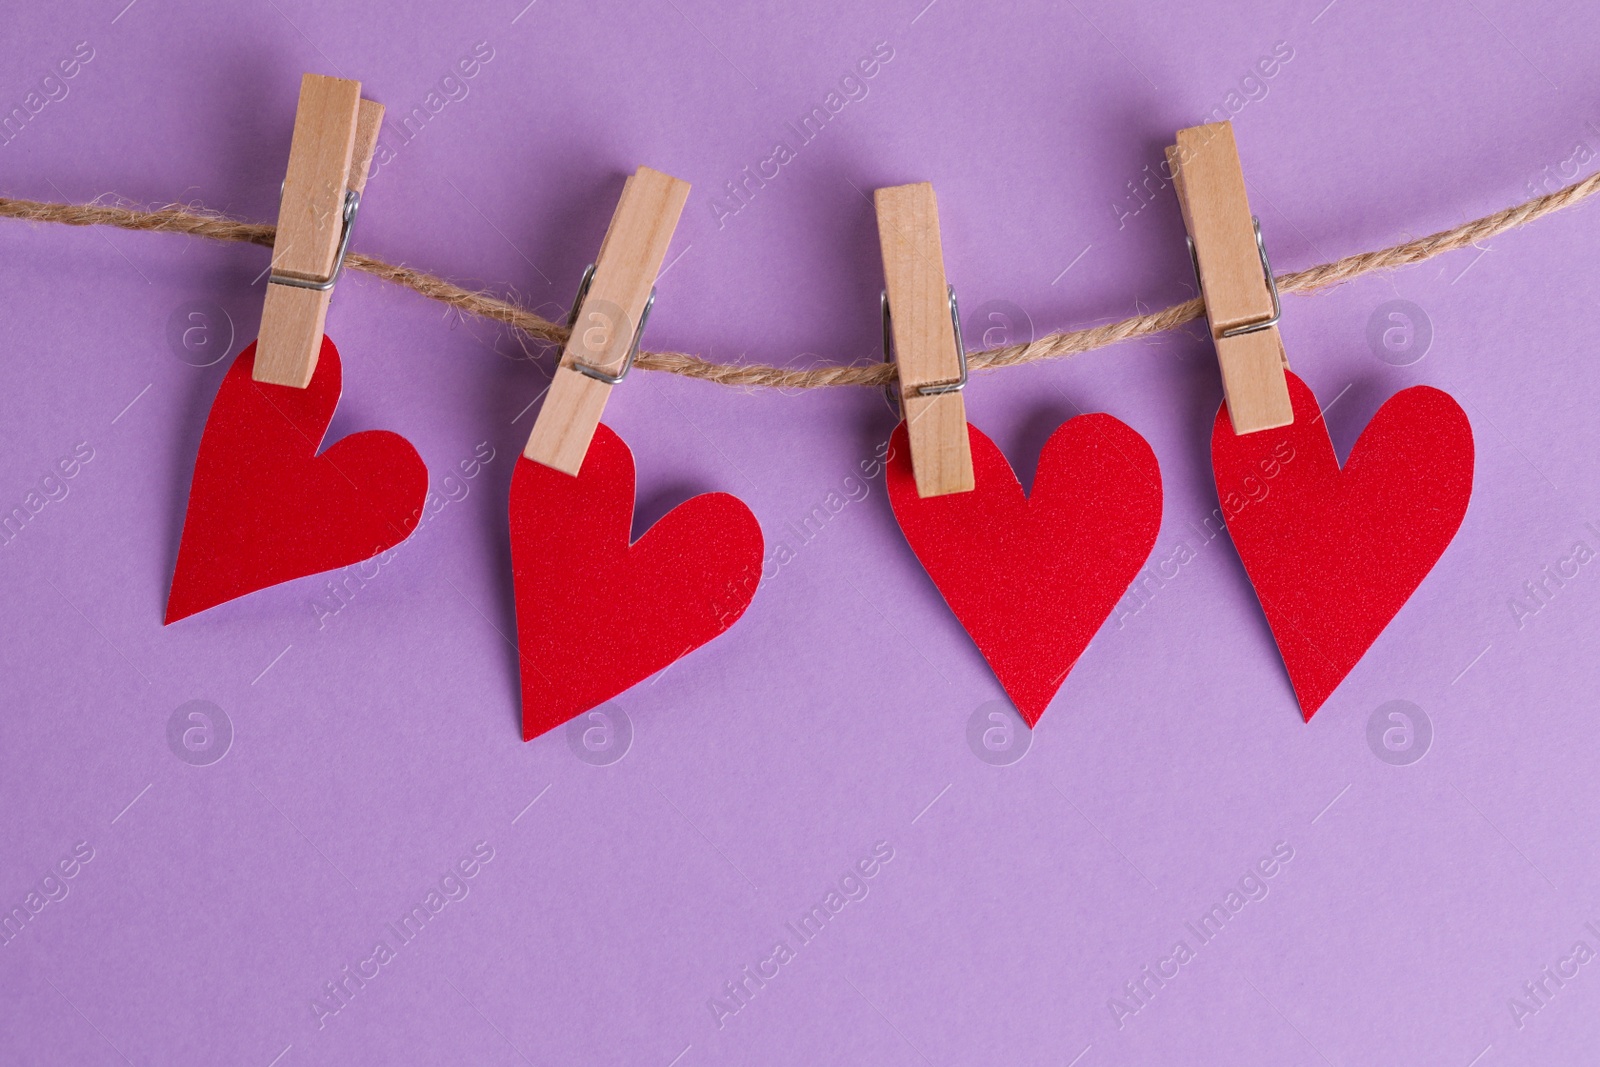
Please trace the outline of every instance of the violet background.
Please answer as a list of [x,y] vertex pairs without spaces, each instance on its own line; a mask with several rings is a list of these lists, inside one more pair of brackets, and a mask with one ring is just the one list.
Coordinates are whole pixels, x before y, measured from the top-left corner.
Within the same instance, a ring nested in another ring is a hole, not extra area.
[[[0,908],[10,910],[80,840],[95,856],[0,954],[0,1061],[7,1063],[320,1063],[1433,1064],[1574,1063],[1600,1040],[1600,963],[1584,966],[1518,1029],[1507,1003],[1600,921],[1594,705],[1598,567],[1588,564],[1520,627],[1508,602],[1580,540],[1600,548],[1592,315],[1600,288],[1600,219],[1589,206],[1409,270],[1286,301],[1283,331],[1293,367],[1319,394],[1341,456],[1385,397],[1416,382],[1448,389],[1472,417],[1478,452],[1475,494],[1460,534],[1424,585],[1310,726],[1302,723],[1261,613],[1226,538],[1207,544],[1146,606],[1098,634],[1015,765],[989,766],[967,746],[968,720],[1001,690],[898,534],[878,480],[802,547],[789,527],[844,484],[892,427],[880,395],[864,390],[753,394],[647,373],[616,390],[606,415],[638,457],[641,523],[700,490],[737,492],[795,553],[731,632],[614,702],[633,724],[632,750],[609,767],[581,762],[562,731],[520,743],[505,496],[549,361],[528,362],[504,332],[357,273],[341,281],[328,322],[343,356],[346,391],[328,438],[375,426],[405,434],[428,462],[434,488],[484,440],[497,457],[320,630],[321,577],[279,586],[165,630],[160,623],[197,441],[227,360],[196,369],[168,345],[168,319],[199,299],[227,310],[235,352],[255,336],[267,251],[191,238],[1,224],[0,510],[10,511],[78,441],[95,457],[0,555]],[[371,180],[353,247],[561,311],[594,253],[627,171],[646,163],[694,183],[646,345],[794,365],[879,359],[874,187],[927,178],[939,193],[946,265],[967,314],[1000,299],[1027,313],[987,343],[1115,319],[1193,295],[1171,188],[1119,223],[1118,208],[1179,127],[1202,121],[1280,41],[1294,56],[1234,118],[1253,203],[1280,272],[1443,228],[1512,203],[1599,147],[1593,4],[1549,3],[1531,20],[1511,1],[1111,4],[572,2],[261,4],[95,0],[13,12],[1,49],[0,104],[11,107],[81,40],[95,56],[0,154],[0,193],[50,200],[194,201],[251,220],[273,218],[302,71],[354,76],[395,115],[411,110],[481,40],[494,58],[408,143]],[[1043,440],[1076,411],[1109,411],[1147,437],[1162,464],[1166,513],[1152,564],[1171,555],[1216,505],[1206,444],[1220,392],[1210,347],[1192,332],[973,379],[968,410],[1029,481]],[[1108,1003],[1280,840],[1295,852],[1269,887],[1119,1030]],[[470,887],[320,1029],[310,1003],[480,840],[495,850]],[[720,1030],[707,1005],[880,840],[895,859]],[[782,173],[719,227],[712,201],[881,41],[894,56]],[[1367,744],[1368,717],[1393,698],[1415,702],[1433,724],[1432,750],[1409,767],[1383,763]],[[215,701],[236,731],[225,759],[190,767],[168,749],[167,719],[189,699]],[[1373,310],[1398,297],[1422,306],[1435,334],[1423,359],[1392,367],[1366,341]]]

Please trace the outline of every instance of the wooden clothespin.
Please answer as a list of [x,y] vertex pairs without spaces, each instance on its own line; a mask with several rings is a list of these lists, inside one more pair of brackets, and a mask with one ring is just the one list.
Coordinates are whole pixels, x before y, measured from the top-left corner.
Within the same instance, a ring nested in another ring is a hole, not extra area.
[[885,358],[892,352],[898,373],[900,404],[907,427],[914,476],[919,497],[924,498],[971,491],[975,485],[962,390],[969,376],[952,287],[948,286],[943,263],[936,198],[931,184],[927,182],[876,189],[875,200],[885,280],[882,298]]
[[253,369],[254,380],[302,388],[310,384],[320,350],[332,288],[342,268],[350,233],[365,185],[384,110],[381,104],[360,98],[360,82],[306,73],[302,81],[285,180],[283,184],[273,257]]
[[654,286],[690,189],[690,184],[645,166],[627,179],[596,259],[583,277],[568,323],[571,333],[523,453],[529,459],[573,476],[578,474],[612,387],[622,380],[631,368],[654,297]]
[[1277,323],[1281,312],[1277,288],[1260,234],[1259,221],[1252,216],[1232,127],[1227,121],[1180,130],[1166,153],[1189,239],[1191,251],[1219,361],[1226,402],[1235,434],[1246,434],[1293,423],[1293,414],[1284,371],[1288,365]]

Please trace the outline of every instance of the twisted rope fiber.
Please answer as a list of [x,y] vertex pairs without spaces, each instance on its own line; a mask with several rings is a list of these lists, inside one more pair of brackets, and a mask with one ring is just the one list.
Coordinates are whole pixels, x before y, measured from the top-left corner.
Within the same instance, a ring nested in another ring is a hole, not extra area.
[[[1280,292],[1311,292],[1369,273],[1410,265],[1486,240],[1583,201],[1600,191],[1599,172],[1566,187],[1458,226],[1380,250],[1361,253],[1276,277]],[[273,247],[276,227],[240,221],[196,207],[177,204],[150,210],[103,204],[64,204],[0,197],[0,217],[80,226],[107,225],[128,230],[173,233]],[[839,386],[880,386],[895,380],[895,368],[887,363],[823,366],[800,370],[769,365],[718,363],[683,352],[639,352],[635,366],[732,386],[798,389]],[[1007,346],[968,354],[972,370],[1019,365],[1080,354],[1119,342],[1162,333],[1204,316],[1203,300],[1196,298],[1161,310],[1086,329],[1052,333],[1027,344]],[[462,287],[422,271],[353,252],[347,256],[346,266],[394,283],[466,313],[504,324],[540,344],[563,345],[569,330],[513,302]]]

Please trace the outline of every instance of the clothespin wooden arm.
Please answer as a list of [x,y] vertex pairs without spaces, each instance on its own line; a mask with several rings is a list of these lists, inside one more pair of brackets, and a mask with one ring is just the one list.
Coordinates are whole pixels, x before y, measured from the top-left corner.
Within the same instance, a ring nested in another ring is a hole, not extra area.
[[906,423],[914,475],[919,498],[971,491],[975,485],[962,391],[967,371],[954,317],[955,299],[945,276],[935,193],[927,182],[876,189],[875,202],[884,268],[887,326],[886,341],[892,339],[903,415]]
[[273,255],[253,371],[256,381],[304,388],[311,381],[320,351],[328,307],[375,148],[383,113],[382,105],[360,98],[360,82],[309,74],[303,77],[280,208]]
[[653,296],[653,288],[690,190],[690,184],[647,167],[640,167],[626,182],[594,264],[580,288],[571,319],[571,333],[523,453],[525,457],[573,476],[577,476],[611,391],[631,367]]
[[1284,372],[1288,364],[1276,322],[1279,309],[1271,273],[1250,207],[1231,123],[1221,122],[1181,130],[1166,154],[1190,242],[1212,337],[1216,346],[1226,402],[1235,434],[1245,434],[1291,424],[1293,416]]

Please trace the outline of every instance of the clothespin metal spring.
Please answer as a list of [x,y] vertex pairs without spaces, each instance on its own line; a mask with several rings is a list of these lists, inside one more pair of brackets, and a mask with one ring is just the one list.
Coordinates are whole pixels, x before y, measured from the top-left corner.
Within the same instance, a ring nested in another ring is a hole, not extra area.
[[[913,390],[910,396],[933,396],[961,392],[969,381],[969,368],[959,316],[957,297],[953,285],[947,286],[954,336],[960,369],[958,378],[952,382],[927,384]],[[880,294],[883,352],[885,362],[893,362],[892,317],[887,291],[883,289]],[[885,392],[893,411],[900,412],[900,398],[893,382],[885,385]]]
[[[625,379],[632,367],[639,351],[643,333],[656,297],[656,288],[652,286],[635,330],[629,352],[620,370],[614,375],[583,361],[574,358],[569,365],[581,374],[608,385],[617,385]],[[585,270],[566,322],[569,332],[575,328],[581,309],[590,289],[597,265],[591,262]]]
[[[1278,287],[1262,237],[1259,216],[1252,216],[1255,239],[1264,276],[1271,296],[1272,314],[1265,319],[1223,330],[1219,336],[1223,338],[1230,338],[1264,330],[1277,325],[1282,318],[1282,308]],[[1195,275],[1197,287],[1201,287],[1199,259],[1193,237],[1186,235],[1186,242]]]
[[345,189],[342,228],[334,266],[327,281],[316,281],[274,272],[268,278],[269,283],[319,291],[328,291],[334,287],[342,273],[353,225],[359,209],[361,194],[353,189]]

